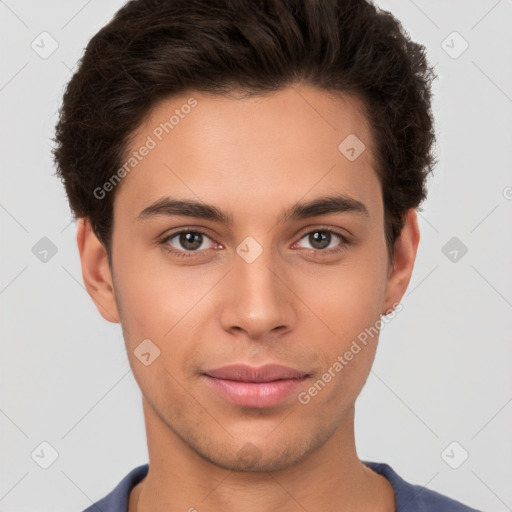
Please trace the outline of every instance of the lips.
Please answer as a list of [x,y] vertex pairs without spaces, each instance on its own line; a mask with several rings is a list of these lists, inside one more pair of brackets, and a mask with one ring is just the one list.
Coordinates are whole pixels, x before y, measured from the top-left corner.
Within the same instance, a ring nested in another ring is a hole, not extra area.
[[209,370],[205,373],[211,377],[220,379],[237,381],[242,382],[252,382],[254,383],[269,382],[286,379],[296,379],[306,377],[307,373],[288,367],[280,365],[269,364],[258,368],[252,367],[245,365],[234,365],[222,367],[217,369]]
[[303,371],[280,365],[270,364],[259,367],[253,367],[245,365],[232,365],[210,370],[203,375],[208,385],[222,397],[236,406],[260,408],[275,406],[284,401],[308,379],[309,375]]

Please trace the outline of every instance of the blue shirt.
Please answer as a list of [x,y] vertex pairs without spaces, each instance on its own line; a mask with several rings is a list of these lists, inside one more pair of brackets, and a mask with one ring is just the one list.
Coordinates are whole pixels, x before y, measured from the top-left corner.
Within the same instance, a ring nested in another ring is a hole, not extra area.
[[[362,462],[376,472],[387,478],[394,490],[396,505],[396,512],[479,512],[479,511],[424,487],[407,483],[387,464],[363,461]],[[145,464],[135,468],[126,475],[115,488],[115,489],[102,499],[88,508],[83,512],[127,512],[130,492],[147,474],[149,466]]]

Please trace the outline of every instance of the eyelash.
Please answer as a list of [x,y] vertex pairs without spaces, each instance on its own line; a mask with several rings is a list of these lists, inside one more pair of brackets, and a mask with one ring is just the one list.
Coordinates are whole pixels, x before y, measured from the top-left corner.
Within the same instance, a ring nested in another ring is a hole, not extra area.
[[[209,238],[211,238],[206,231],[199,228],[195,228],[191,229],[183,229],[181,230],[166,236],[159,240],[159,244],[163,247],[164,250],[178,257],[185,258],[191,258],[196,257],[196,253],[200,253],[205,251],[190,251],[182,250],[178,251],[172,248],[168,244],[169,241],[179,235],[185,233],[201,234]],[[347,246],[351,245],[351,241],[340,232],[331,228],[316,228],[316,229],[306,232],[299,238],[299,241],[308,235],[317,232],[329,233],[338,236],[343,242],[337,247],[333,249],[308,249],[315,253],[315,257],[318,253],[322,253],[330,255],[339,253],[346,250]]]

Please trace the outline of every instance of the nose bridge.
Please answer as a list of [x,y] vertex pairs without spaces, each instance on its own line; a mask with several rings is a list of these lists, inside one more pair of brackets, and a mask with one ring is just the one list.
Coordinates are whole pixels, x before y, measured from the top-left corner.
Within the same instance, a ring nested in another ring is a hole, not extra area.
[[229,274],[229,280],[223,305],[221,319],[225,329],[241,328],[252,338],[262,338],[267,333],[278,328],[289,327],[293,320],[292,307],[290,300],[290,293],[285,284],[285,274],[280,263],[270,247],[264,247],[255,240],[249,237],[239,244],[233,261],[234,269]]

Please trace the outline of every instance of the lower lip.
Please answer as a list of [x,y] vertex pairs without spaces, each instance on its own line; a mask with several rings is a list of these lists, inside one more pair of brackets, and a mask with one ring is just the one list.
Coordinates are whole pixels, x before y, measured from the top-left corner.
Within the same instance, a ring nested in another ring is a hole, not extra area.
[[207,383],[217,392],[229,401],[238,406],[259,408],[270,407],[277,405],[283,401],[295,391],[299,389],[307,379],[306,377],[295,379],[286,379],[268,382],[252,383],[221,379],[215,378],[205,375]]

